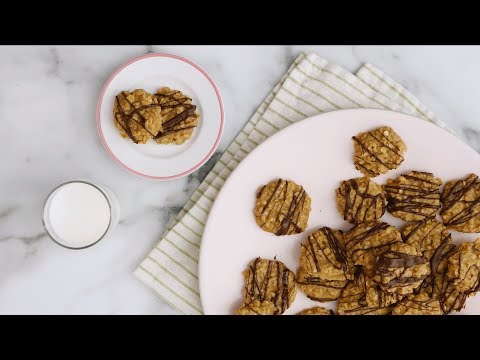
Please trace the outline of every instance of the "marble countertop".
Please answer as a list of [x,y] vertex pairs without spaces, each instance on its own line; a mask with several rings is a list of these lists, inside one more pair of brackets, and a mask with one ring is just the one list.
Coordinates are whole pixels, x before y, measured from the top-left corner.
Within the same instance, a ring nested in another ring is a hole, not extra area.
[[[132,58],[148,52],[167,52],[187,57],[202,66],[216,81],[223,95],[226,113],[226,123],[223,137],[214,159],[225,149],[266,96],[276,84],[300,51],[314,51],[326,59],[354,72],[363,62],[370,62],[404,85],[460,136],[480,151],[480,108],[477,103],[480,92],[480,47],[416,46],[62,46],[55,47],[42,46],[0,47],[0,121],[2,125],[0,195],[0,314],[175,314],[174,310],[131,274],[134,269],[159,238],[168,222],[181,208],[206,174],[213,161],[186,178],[168,182],[156,182],[139,178],[128,173],[112,161],[102,146],[96,132],[95,115],[97,98],[106,79],[118,66]],[[82,251],[70,251],[55,244],[45,235],[40,216],[44,199],[52,188],[63,181],[76,178],[90,179],[107,185],[119,195],[123,214],[120,223],[111,236],[93,247]]]

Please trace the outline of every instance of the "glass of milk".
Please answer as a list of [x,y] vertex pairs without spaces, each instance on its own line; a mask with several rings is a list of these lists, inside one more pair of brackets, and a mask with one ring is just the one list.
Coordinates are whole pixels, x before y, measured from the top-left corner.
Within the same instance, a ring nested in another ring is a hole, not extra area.
[[88,181],[76,180],[63,183],[55,188],[48,196],[45,202],[42,218],[45,229],[53,241],[66,248],[73,249],[83,249],[92,246],[111,233],[117,224],[120,216],[120,207],[118,199],[114,193],[106,187]]

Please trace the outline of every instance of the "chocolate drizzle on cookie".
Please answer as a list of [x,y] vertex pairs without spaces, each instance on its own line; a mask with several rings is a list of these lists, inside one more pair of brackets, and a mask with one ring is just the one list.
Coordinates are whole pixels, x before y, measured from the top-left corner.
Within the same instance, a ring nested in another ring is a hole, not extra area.
[[159,94],[161,93],[154,94],[158,99],[162,109],[170,109],[170,111],[162,115],[167,118],[170,112],[176,112],[178,108],[183,107],[183,110],[167,121],[163,123],[163,129],[153,138],[158,139],[177,132],[195,128],[198,125],[191,125],[185,126],[186,121],[197,116],[195,113],[197,107],[195,105],[184,103],[192,99],[187,97],[175,98],[175,96],[181,92],[179,91],[175,91],[169,94]]
[[[265,260],[260,258],[256,258],[252,265],[250,263],[250,273],[245,286],[245,290],[247,303],[256,300],[263,302],[268,301],[272,302],[277,307],[277,314],[282,314],[290,305],[290,292],[289,287],[293,287],[294,275],[282,262],[275,260]],[[268,261],[267,270],[265,274],[258,268],[261,261]],[[276,284],[274,288],[272,288],[272,284]]]
[[411,171],[410,173],[402,175],[395,180],[390,180],[384,187],[388,201],[387,210],[391,213],[396,216],[398,212],[414,214],[420,220],[424,218],[434,218],[441,205],[440,202],[440,193],[439,188],[441,184],[440,179],[436,182],[433,174],[427,172]]
[[348,262],[344,247],[337,237],[335,235],[334,231],[327,227],[322,227],[319,231],[323,233],[323,234],[327,240],[328,245],[335,259],[331,259],[322,247],[319,240],[316,235],[316,233],[311,234],[308,238],[308,247],[306,248],[308,252],[314,260],[315,266],[316,271],[320,272],[320,265],[316,253],[316,249],[322,252],[326,260],[335,268],[343,271],[347,271],[348,266]]
[[[378,245],[367,246],[363,246],[363,242],[369,238],[379,233],[388,229],[392,225],[382,222],[376,222],[378,223],[373,223],[369,226],[365,228],[368,229],[353,236],[349,236],[347,233],[346,242],[346,248],[347,254],[351,254],[352,257],[354,257],[355,253],[360,251],[367,252],[376,250],[380,250],[388,247],[395,243],[401,241],[395,237],[387,240],[387,242],[382,239],[382,243]],[[365,226],[362,224],[354,228],[349,231],[349,234],[355,230],[360,226]]]
[[[444,224],[447,226],[452,226],[464,224],[474,217],[480,215],[480,205],[480,180],[478,176],[474,174],[470,174],[465,180],[458,180],[451,186],[445,190],[443,192],[441,199],[443,203],[443,207],[440,213],[444,219]],[[462,210],[449,219],[445,219],[445,216],[449,211],[453,207],[460,202],[465,205]],[[472,200],[465,199],[467,193],[472,190],[475,192],[475,198]]]
[[[278,236],[294,234],[295,233],[301,233],[303,230],[298,224],[299,219],[306,202],[307,195],[303,187],[300,187],[300,191],[295,192],[291,201],[289,207],[282,220],[280,221],[282,214],[281,209],[287,198],[287,193],[290,182],[282,179],[278,179],[275,186],[274,190],[261,210],[261,215],[265,215],[265,220],[261,227],[263,228],[267,221],[271,221],[270,216],[273,210],[277,211],[274,221],[280,223],[278,230],[274,234]],[[257,198],[260,197],[265,187],[263,187],[258,193]]]
[[[360,156],[355,155],[354,164],[357,169],[368,176],[374,177],[393,169],[395,169],[404,161],[403,150],[398,147],[389,137],[384,134],[385,131],[394,131],[386,127],[383,127],[372,131],[354,136],[352,138],[354,142],[378,164],[381,170],[378,171],[374,169],[371,162],[368,162]],[[370,144],[369,139],[373,140]]]
[[[159,104],[152,104],[141,106],[135,109],[134,105],[128,98],[125,91],[123,91],[118,95],[116,97],[116,103],[118,111],[114,113],[117,124],[119,124],[129,137],[134,143],[138,144],[138,140],[136,138],[133,134],[131,128],[131,123],[134,122],[139,125],[152,136],[156,136],[153,134],[146,128],[146,120],[140,111],[153,107],[159,107]],[[119,95],[123,96],[124,100],[131,106],[131,110],[127,113],[121,105]],[[119,121],[118,116],[120,116],[123,122]],[[139,120],[135,119],[134,115],[138,116]]]
[[[376,195],[369,194],[369,192],[371,181],[367,178],[359,179],[352,179],[342,182],[339,191],[340,195],[345,198],[345,205],[343,213],[343,219],[356,224],[366,222],[368,214],[372,214],[374,221],[382,217],[385,211],[385,198],[382,192],[381,192]],[[366,188],[364,192],[360,191],[358,182],[366,182]]]

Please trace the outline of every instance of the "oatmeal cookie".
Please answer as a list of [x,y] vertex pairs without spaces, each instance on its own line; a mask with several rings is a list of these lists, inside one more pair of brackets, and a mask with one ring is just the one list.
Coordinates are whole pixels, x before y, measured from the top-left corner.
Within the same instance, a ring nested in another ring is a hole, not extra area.
[[444,224],[448,228],[456,230],[461,232],[472,233],[480,232],[480,180],[478,176],[474,174],[470,174],[465,180],[458,180],[447,182],[442,193],[441,199],[443,207],[440,213]]
[[384,126],[368,132],[361,133],[352,137],[354,144],[354,164],[357,169],[365,175],[369,177],[373,177],[386,173],[390,170],[395,169],[404,161],[404,153],[407,148],[404,142],[394,130],[388,126]]
[[190,138],[193,132],[194,128],[198,126],[199,118],[200,117],[196,111],[196,106],[192,104],[192,100],[187,96],[178,90],[171,89],[167,87],[162,87],[154,95],[161,107],[162,122],[163,130],[158,133],[155,137],[155,142],[162,144],[171,144],[169,143],[181,144]]
[[373,278],[374,282],[378,284],[383,290],[389,293],[394,293],[403,296],[413,293],[415,289],[419,287],[423,281],[430,273],[430,264],[427,258],[422,255],[415,247],[402,243],[397,243],[392,245],[390,249],[379,255],[375,263],[375,274]]
[[432,173],[415,171],[410,172],[402,175],[395,179],[389,179],[384,187],[385,193],[388,201],[387,210],[394,216],[402,219],[406,221],[420,221],[426,218],[434,218],[441,206],[440,199],[440,193],[439,188],[442,183],[441,179],[435,178]]
[[295,234],[303,232],[307,226],[309,214],[311,209],[311,199],[302,186],[298,185],[294,182],[289,180],[278,179],[271,182],[259,189],[255,206],[254,211],[256,222],[261,229],[273,233],[277,236]]
[[376,221],[382,217],[385,211],[385,206],[386,202],[382,188],[378,185],[366,177],[342,181],[340,186],[336,191],[337,206],[340,213],[343,214],[344,219],[354,224]]
[[348,280],[327,280],[317,277],[317,273],[310,273],[301,268],[297,271],[297,282],[300,288],[310,299],[322,302],[331,301],[336,299],[339,297],[342,290],[347,284]]
[[138,89],[131,92],[123,91],[116,96],[113,111],[115,127],[119,130],[122,137],[128,137],[135,143],[139,143],[144,144],[151,138],[156,136],[162,129],[162,119],[160,107],[156,98],[142,89]]
[[467,242],[460,244],[456,250],[448,259],[447,269],[443,284],[444,290],[441,295],[441,302],[444,312],[448,313],[452,311],[460,311],[465,305],[466,299],[470,296],[474,296],[480,289],[480,238],[472,242]]
[[345,246],[347,255],[355,265],[360,265],[365,266],[368,273],[370,274],[373,270],[376,258],[381,253],[390,248],[391,245],[402,241],[401,236],[396,228],[384,222],[375,222],[373,223],[363,223],[356,226],[349,230],[345,235]]
[[444,315],[441,305],[438,299],[432,298],[424,293],[414,295],[410,295],[406,298],[401,301],[393,308],[392,315]]
[[245,302],[236,313],[245,313],[250,311],[260,313],[266,313],[274,315],[281,314],[287,310],[294,301],[296,294],[295,274],[291,271],[280,261],[257,258],[250,263],[248,268],[242,273],[245,280],[244,294]]
[[390,294],[385,292],[369,278],[365,274],[361,267],[357,267],[355,274],[355,278],[348,283],[341,293],[337,303],[337,310],[339,315],[385,315],[390,313],[392,309],[392,305],[401,299],[395,294]]
[[315,277],[327,280],[332,280],[343,281],[347,280],[348,263],[345,251],[344,244],[343,235],[341,231],[323,227],[308,236],[307,242],[301,244],[300,268],[311,274],[315,274]]
[[298,313],[297,315],[334,315],[334,312],[331,310],[323,308],[323,307],[318,306],[312,308],[306,309]]
[[[420,222],[405,227],[402,232],[402,236],[405,243],[414,247],[428,259],[432,259],[437,249],[441,246],[445,247],[448,244],[452,244],[452,237],[443,224],[434,219],[426,218]],[[437,261],[437,257],[435,261]]]

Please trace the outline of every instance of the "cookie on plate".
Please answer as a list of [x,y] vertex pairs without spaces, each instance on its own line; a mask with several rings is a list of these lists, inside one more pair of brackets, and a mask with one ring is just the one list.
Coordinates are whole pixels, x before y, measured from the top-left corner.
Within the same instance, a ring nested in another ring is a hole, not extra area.
[[[414,247],[420,252],[430,261],[440,246],[446,247],[445,246],[452,243],[452,237],[443,224],[434,219],[425,218],[425,219],[417,223],[405,227],[402,232],[402,236],[405,243]],[[434,262],[437,262],[439,256],[437,256]]]
[[162,123],[163,130],[158,133],[155,137],[155,142],[162,144],[168,144],[173,143],[178,145],[183,143],[191,137],[194,130],[198,125],[200,116],[196,111],[197,107],[192,104],[192,99],[187,96],[178,90],[171,89],[167,87],[159,88],[155,95],[161,107]]
[[426,293],[421,293],[419,294],[414,294],[410,295],[406,298],[401,301],[393,307],[392,315],[442,315],[444,314],[439,300],[434,298],[429,297]]
[[357,169],[365,175],[369,177],[373,177],[386,173],[390,170],[395,169],[404,161],[404,154],[407,148],[406,145],[397,133],[391,127],[386,126],[367,132],[362,133],[352,137],[354,145],[354,164]]
[[129,137],[135,143],[145,144],[151,138],[156,136],[162,129],[162,119],[160,107],[156,98],[144,90],[137,89],[132,92],[124,91],[118,94],[115,98],[113,113],[114,117],[114,125],[119,130],[122,137]]
[[390,249],[380,254],[375,261],[375,273],[373,279],[384,291],[403,296],[413,293],[415,289],[419,287],[423,281],[430,273],[430,264],[427,258],[422,255],[416,248],[410,245],[402,243],[397,243],[392,245]]
[[245,285],[243,293],[245,299],[244,303],[237,312],[237,314],[257,313],[262,314],[276,315],[281,314],[287,310],[294,301],[296,294],[295,274],[290,270],[281,262],[277,260],[270,260],[258,258],[251,261],[247,269],[242,273],[245,281]]
[[439,189],[442,183],[441,179],[435,177],[432,173],[416,171],[410,171],[409,173],[401,175],[395,179],[389,179],[384,187],[385,193],[388,201],[387,210],[394,216],[402,219],[406,221],[420,221],[426,218],[434,218],[441,206]]
[[290,180],[277,179],[272,181],[259,189],[255,206],[254,211],[256,222],[261,229],[273,233],[278,236],[295,234],[303,232],[307,226],[309,215],[311,208],[311,200],[303,187]]
[[337,303],[337,310],[339,315],[385,315],[390,313],[392,309],[392,305],[396,303],[399,299],[398,295],[386,293],[367,276],[361,267],[357,267],[355,273],[354,279],[348,282],[348,283],[341,293]]
[[337,299],[341,291],[346,284],[349,278],[348,271],[349,266],[343,243],[343,235],[341,231],[323,227],[310,235],[306,241],[301,245],[300,266],[297,273],[297,282],[300,288],[309,298],[319,301],[328,301]]
[[375,221],[381,218],[385,211],[385,206],[386,202],[382,187],[365,177],[342,181],[340,186],[336,191],[337,208],[345,220],[351,223],[356,224]]
[[298,313],[297,315],[334,315],[334,312],[331,310],[323,308],[323,307],[318,306],[312,308],[306,309]]
[[442,300],[442,305],[445,312],[448,313],[452,311],[460,311],[465,305],[467,297],[475,295],[480,289],[480,238],[472,242],[465,242],[459,245],[457,249],[448,259],[448,265],[445,279],[447,284]]
[[347,255],[355,265],[360,265],[365,266],[368,274],[369,274],[373,271],[376,259],[378,255],[387,250],[394,244],[402,241],[400,233],[395,227],[383,222],[375,222],[373,223],[363,223],[356,226],[349,230],[345,235],[345,247]]
[[470,174],[466,179],[447,182],[441,196],[443,207],[440,213],[444,224],[448,228],[456,230],[461,232],[472,233],[480,232],[480,180],[478,176],[474,174]]

